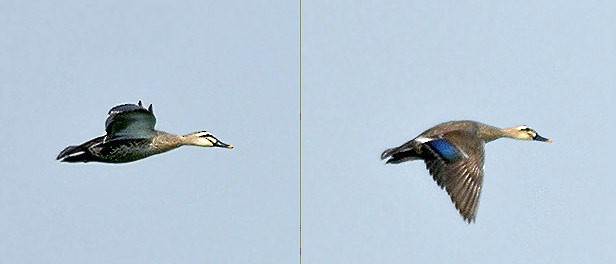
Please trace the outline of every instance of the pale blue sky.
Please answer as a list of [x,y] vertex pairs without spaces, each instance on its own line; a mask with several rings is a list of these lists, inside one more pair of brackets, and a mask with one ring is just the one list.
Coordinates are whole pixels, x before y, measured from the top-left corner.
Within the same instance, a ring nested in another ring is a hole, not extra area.
[[[471,1],[303,1],[303,87],[302,100],[303,154],[303,263],[605,263],[614,261],[616,242],[614,205],[616,181],[608,167],[613,157],[614,144],[610,140],[615,129],[613,112],[616,59],[616,5],[607,1]],[[488,144],[483,188],[476,223],[469,225],[462,221],[446,193],[437,187],[421,161],[387,166],[378,158],[384,149],[401,144],[437,123],[458,119],[472,119],[498,126],[529,125],[555,142],[551,144],[502,139]]]
[[[0,263],[293,263],[298,261],[299,183],[299,56],[299,3],[295,1],[52,1],[3,1],[0,5],[1,32],[0,37],[0,111],[2,147],[0,153],[3,171],[0,180]],[[133,163],[119,165],[97,164],[60,164],[54,158],[68,144],[78,144],[103,133],[107,111],[116,104],[140,101],[153,104],[158,120],[157,129],[180,134],[201,130],[211,131],[220,139],[235,146],[233,150],[186,147]]]
[[[303,155],[303,263],[448,263],[453,262],[498,263],[609,262],[614,260],[616,217],[613,210],[615,180],[607,169],[612,157],[613,106],[616,60],[616,6],[607,1],[565,2],[508,1],[504,2],[364,1],[313,1],[303,1]],[[102,3],[5,1],[0,3],[0,17],[4,26],[0,39],[0,135],[5,141],[0,151],[3,173],[0,179],[0,263],[298,263],[299,183],[298,1],[106,1]],[[487,144],[486,173],[476,224],[464,224],[445,192],[436,186],[420,161],[388,166],[378,159],[383,149],[401,144],[432,125],[454,119],[472,119],[498,126],[527,124],[555,142],[551,144],[502,140]],[[53,159],[64,146],[80,143],[103,133],[106,113],[115,104],[139,101],[154,105],[159,129],[179,134],[206,129],[237,148],[232,150],[186,147],[130,164],[61,164]]]

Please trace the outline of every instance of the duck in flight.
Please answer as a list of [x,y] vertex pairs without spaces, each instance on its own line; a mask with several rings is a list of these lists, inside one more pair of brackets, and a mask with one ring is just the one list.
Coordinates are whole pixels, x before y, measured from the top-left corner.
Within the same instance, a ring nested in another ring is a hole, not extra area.
[[139,100],[138,104],[126,104],[115,106],[109,111],[105,126],[106,134],[76,146],[70,146],[61,151],[56,159],[62,162],[89,162],[120,163],[131,162],[174,149],[184,145],[189,145],[209,147],[233,148],[231,145],[224,143],[207,131],[201,131],[185,135],[175,135],[160,131],[154,130],[156,119],[151,105],[146,109]]
[[482,185],[484,161],[484,144],[503,137],[521,140],[530,140],[546,142],[552,142],[552,140],[542,137],[533,129],[524,125],[503,129],[473,121],[450,121],[435,126],[425,131],[415,138],[398,147],[386,149],[380,157],[388,163],[394,164],[419,159],[424,161],[429,172],[438,185],[446,190],[455,206],[465,221],[469,223],[475,220]]

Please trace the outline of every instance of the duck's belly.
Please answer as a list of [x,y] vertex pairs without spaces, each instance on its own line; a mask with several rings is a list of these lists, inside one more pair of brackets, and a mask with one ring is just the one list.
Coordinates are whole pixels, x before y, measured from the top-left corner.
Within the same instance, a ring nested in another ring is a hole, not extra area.
[[114,144],[102,145],[92,152],[98,153],[96,154],[103,162],[116,163],[123,163],[135,161],[141,159],[157,154],[168,151],[157,148],[153,148],[149,142],[138,141],[136,142],[121,142],[121,144]]

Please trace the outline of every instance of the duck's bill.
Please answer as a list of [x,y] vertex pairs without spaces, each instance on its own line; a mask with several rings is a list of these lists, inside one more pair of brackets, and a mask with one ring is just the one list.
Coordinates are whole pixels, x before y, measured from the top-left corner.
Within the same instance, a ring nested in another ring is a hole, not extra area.
[[536,134],[534,138],[533,136],[533,140],[545,142],[552,142],[552,140],[547,138],[545,138],[541,136],[538,134]]
[[217,141],[214,145],[215,147],[219,147],[232,149],[233,147],[232,145],[224,143],[220,141]]

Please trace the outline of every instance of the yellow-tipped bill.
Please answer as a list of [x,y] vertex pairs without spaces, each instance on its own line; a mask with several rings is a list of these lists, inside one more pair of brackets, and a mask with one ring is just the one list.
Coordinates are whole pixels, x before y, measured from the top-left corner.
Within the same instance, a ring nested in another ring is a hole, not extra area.
[[552,142],[552,140],[547,138],[545,138],[539,135],[540,134],[535,134],[535,135],[532,139],[537,141],[548,142]]
[[215,147],[219,147],[232,149],[233,147],[232,145],[228,144],[225,143],[221,141],[217,141],[213,146]]

